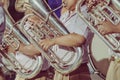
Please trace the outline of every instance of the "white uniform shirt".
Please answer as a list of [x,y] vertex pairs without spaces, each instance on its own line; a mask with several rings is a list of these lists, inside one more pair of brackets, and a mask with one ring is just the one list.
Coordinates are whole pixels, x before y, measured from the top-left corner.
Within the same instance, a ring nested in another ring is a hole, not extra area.
[[[88,48],[89,42],[90,44],[93,36],[93,35],[89,29],[86,24],[79,16],[76,12],[70,12],[69,11],[65,12],[65,13],[61,15],[60,19],[66,27],[70,33],[76,33],[81,35],[85,37],[86,39],[85,45],[84,43],[82,46],[82,50],[83,52],[82,61],[83,59],[82,63],[84,63],[88,62]],[[84,10],[86,9],[81,9]]]

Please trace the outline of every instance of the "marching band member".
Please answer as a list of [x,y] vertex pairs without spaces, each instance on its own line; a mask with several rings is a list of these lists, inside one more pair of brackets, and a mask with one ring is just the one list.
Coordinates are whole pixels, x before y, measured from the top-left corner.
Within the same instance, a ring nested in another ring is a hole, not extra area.
[[[5,15],[4,15],[4,11],[3,11],[3,3],[0,1],[0,48],[1,48],[2,38],[3,38],[4,30],[5,30]],[[2,73],[1,68],[0,68],[0,80],[5,80],[5,78],[4,78],[4,74]],[[0,65],[0,67],[2,66]],[[0,60],[1,61],[1,60]],[[1,64],[1,63],[0,63]]]
[[104,35],[107,34],[116,33],[120,33],[120,23],[117,25],[116,26],[114,25],[110,22],[107,21],[103,23],[103,26],[98,27],[99,32]]
[[[107,80],[119,80],[120,78],[119,73],[120,75],[120,58],[115,58],[115,56],[111,56],[110,63],[107,74],[106,79]],[[103,26],[99,26],[98,29],[99,32],[103,35],[105,35],[115,33],[120,33],[120,23],[116,25],[114,25],[109,21],[105,20],[107,21],[105,21],[101,24],[103,24]],[[112,8],[117,10],[113,5]],[[115,53],[118,54],[119,56],[119,53]],[[120,12],[119,13],[120,15]],[[112,51],[111,50],[111,52],[112,52]]]
[[[107,73],[106,80],[119,80],[120,78],[119,76],[120,72],[120,62],[119,58],[115,59],[116,58],[111,56],[111,59],[109,60],[111,60],[109,68]],[[107,21],[103,23],[103,26],[101,26],[98,28],[99,32],[103,35],[114,33],[120,33],[120,23],[117,25],[116,26],[111,23],[112,22]],[[115,53],[118,54],[120,53]]]
[[[46,50],[50,47],[56,45],[71,47],[75,47],[74,46],[78,47],[82,47],[83,53],[84,51],[83,55],[84,54],[82,58],[82,63],[76,70],[72,72],[67,75],[62,74],[56,71],[55,73],[54,80],[75,80],[73,79],[80,80],[91,80],[89,70],[87,65],[88,59],[88,52],[87,48],[90,42],[91,42],[92,36],[93,36],[91,32],[88,28],[87,26],[81,18],[80,19],[77,13],[76,15],[75,7],[78,0],[64,0],[62,1],[66,4],[65,8],[67,9],[62,10],[63,14],[62,12],[60,19],[64,24],[70,33],[70,34],[65,35],[58,37],[57,37],[53,39],[45,39],[41,41],[40,40],[40,45]],[[86,6],[85,6],[80,10],[85,10]]]
[[[120,72],[120,62],[119,58],[115,59],[115,57],[111,57],[111,59],[109,60],[111,60],[109,68],[107,73],[106,80],[119,80],[120,78],[119,76]],[[110,22],[107,21],[102,24],[104,25],[98,28],[100,29],[98,29],[100,33],[104,35],[114,33],[120,33],[120,23],[117,25],[116,26],[114,25]],[[119,56],[119,53],[115,53],[118,54]]]
[[[40,70],[40,72],[35,78],[29,79],[32,80],[39,80],[37,79],[41,80],[45,80],[49,78],[49,79],[53,77],[49,76],[49,73],[53,74],[53,70],[52,69],[49,64],[48,61],[44,60],[43,61],[43,67],[41,72]],[[30,14],[32,14],[31,10],[25,8],[25,7],[30,5],[26,4],[23,3],[29,3],[29,0],[16,0],[16,2],[15,7],[17,11],[21,12],[25,12],[25,15]],[[25,47],[20,47],[19,51],[31,57],[36,56],[34,55],[39,55],[40,53],[32,44],[31,45],[23,46]],[[39,22],[41,23],[41,21],[38,17],[34,15],[35,16],[33,16],[29,18],[28,19],[29,23],[30,22],[38,23],[36,22],[40,23]],[[21,80],[20,76],[18,75],[17,74],[16,80]],[[51,70],[52,72],[48,72]],[[22,78],[22,80],[26,80],[24,79]]]
[[[88,59],[88,53],[87,48],[92,38],[92,36],[91,32],[88,28],[87,26],[77,14],[76,15],[75,8],[76,4],[78,0],[64,0],[65,4],[66,2],[66,7],[65,7],[67,11],[62,11],[64,12],[61,16],[61,20],[65,25],[68,30],[69,32],[70,30],[70,34],[65,35],[63,36],[57,37],[53,39],[45,39],[41,41],[40,40],[40,45],[46,50],[50,47],[56,45],[71,47],[78,46],[76,47],[80,47],[81,46],[84,53],[83,57],[83,61],[81,65],[80,64],[79,68],[67,75],[61,74],[60,73],[56,71],[54,78],[54,80],[74,80],[72,79],[81,80],[91,80],[89,70],[87,65]],[[80,10],[86,10],[83,8],[87,8],[85,6]]]

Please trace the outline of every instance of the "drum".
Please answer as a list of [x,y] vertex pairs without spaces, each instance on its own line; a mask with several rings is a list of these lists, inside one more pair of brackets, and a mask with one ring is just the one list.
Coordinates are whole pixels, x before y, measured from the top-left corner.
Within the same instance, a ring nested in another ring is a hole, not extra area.
[[96,71],[99,76],[100,74],[100,77],[105,78],[106,76],[110,61],[109,60],[109,59],[111,55],[109,54],[110,52],[110,50],[108,46],[96,35],[94,35],[92,42],[90,46],[90,55],[89,53],[90,64],[94,71],[95,73]]

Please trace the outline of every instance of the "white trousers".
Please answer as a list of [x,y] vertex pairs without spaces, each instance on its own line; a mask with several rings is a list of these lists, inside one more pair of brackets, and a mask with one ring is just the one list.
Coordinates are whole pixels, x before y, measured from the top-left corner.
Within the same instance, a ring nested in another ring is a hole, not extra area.
[[109,68],[107,73],[106,80],[120,80],[120,62],[115,61],[111,61]]
[[[17,74],[15,80],[26,80],[28,79],[23,78],[18,75]],[[34,80],[46,80],[46,76],[45,78],[44,76],[39,78],[34,79]],[[33,79],[29,79],[29,80],[33,80]]]
[[69,80],[69,76],[63,75],[60,73],[56,71],[55,70],[54,80]]

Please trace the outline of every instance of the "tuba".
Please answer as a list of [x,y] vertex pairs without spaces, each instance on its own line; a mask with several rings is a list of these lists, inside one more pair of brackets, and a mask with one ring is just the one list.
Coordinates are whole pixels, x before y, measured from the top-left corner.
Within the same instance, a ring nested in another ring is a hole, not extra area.
[[[97,2],[94,4],[93,4],[89,6],[91,7],[87,8],[88,7],[87,5],[89,5],[86,0],[79,0],[79,1],[76,7],[77,12],[82,19],[89,25],[88,27],[103,40],[106,45],[112,50],[114,51],[112,52],[116,52],[114,53],[120,52],[120,41],[119,36],[120,38],[120,33],[115,33],[106,35],[102,35],[98,30],[99,25],[100,26],[104,26],[101,23],[107,20],[109,20],[112,24],[117,25],[120,23],[120,10],[119,12],[120,6],[120,1],[118,0],[104,0],[97,3]],[[81,7],[85,7],[82,5],[86,5],[87,6],[86,9],[87,10],[82,12]],[[114,6],[118,9],[115,9],[111,6]],[[85,14],[87,15],[84,15]]]
[[[40,56],[36,56],[33,58],[29,57],[25,55],[21,52],[19,52],[19,48],[21,45],[21,44],[25,45],[29,45],[30,43],[17,28],[18,24],[14,24],[13,20],[11,20],[11,18],[9,14],[9,13],[6,12],[8,11],[5,11],[6,15],[5,14],[6,20],[6,28],[2,43],[2,47],[0,49],[0,54],[2,62],[2,63],[8,70],[16,72],[16,74],[17,74],[22,77],[26,79],[29,79],[35,77],[40,71],[42,67],[42,57]],[[16,52],[9,51],[8,47],[11,47],[12,50]]]
[[[24,9],[28,9],[33,12],[31,13],[26,15],[21,21],[19,29],[28,39],[41,53],[41,55],[47,59],[47,61],[49,61],[51,65],[52,66],[59,72],[63,74],[67,74],[71,72],[80,66],[82,59],[81,61],[82,56],[82,52],[81,48],[77,48],[73,47],[72,48],[68,47],[65,47],[56,45],[48,49],[48,51],[44,51],[41,46],[40,46],[38,42],[43,39],[49,38],[48,39],[54,38],[58,36],[63,36],[61,35],[67,34],[69,33],[65,27],[59,20],[54,13],[54,10],[51,10],[50,8],[45,1],[46,0],[30,0],[27,4],[32,6],[26,7],[24,5]],[[29,19],[33,17],[33,16],[37,16],[38,20],[37,21],[33,19],[31,20]],[[57,49],[58,49],[58,51],[54,51]]]
[[110,2],[114,5],[112,6],[115,6],[116,9],[120,11],[120,0],[110,0],[113,2]]

